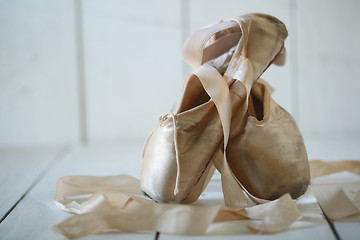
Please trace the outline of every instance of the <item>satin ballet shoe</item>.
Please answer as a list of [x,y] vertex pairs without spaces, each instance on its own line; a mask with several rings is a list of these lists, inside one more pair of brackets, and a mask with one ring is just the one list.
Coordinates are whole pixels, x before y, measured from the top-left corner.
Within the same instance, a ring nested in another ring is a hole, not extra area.
[[[251,124],[246,125],[247,117],[244,118],[245,122],[241,125],[241,116],[234,111],[231,130],[231,137],[227,151],[228,155],[227,159],[234,174],[240,178],[240,184],[244,181],[243,188],[256,202],[256,198],[272,200],[277,198],[286,193],[290,193],[293,198],[297,198],[305,192],[309,183],[309,169],[306,151],[301,134],[298,129],[294,120],[288,113],[269,98],[265,102],[265,106],[275,110],[274,111],[266,110],[266,117],[271,113],[271,120],[267,117],[261,121],[261,127],[252,127],[251,136],[256,136],[272,144],[272,153],[268,148],[261,140],[257,146],[256,141],[247,135],[242,135]],[[225,29],[210,38],[209,44],[203,52],[205,61],[217,54],[213,49],[220,49],[213,46],[221,41],[226,44],[236,34],[236,30],[232,29]],[[273,63],[280,66],[284,65],[286,53],[284,47],[275,59]],[[267,169],[269,164],[273,164],[278,166],[278,168],[273,168],[261,177],[257,178],[255,173],[259,174]],[[251,142],[256,147],[250,151],[244,147],[244,142]],[[221,72],[228,67],[228,63],[226,62],[216,69]],[[257,161],[259,150],[263,152],[261,160]],[[210,60],[209,63],[216,65],[217,60]],[[268,90],[268,84],[264,84],[263,88]],[[248,158],[244,157],[250,153],[253,155]],[[278,124],[277,128],[273,128],[276,122]],[[259,92],[259,87],[258,85],[255,92]],[[258,99],[252,96],[248,99]],[[277,176],[276,178],[271,178],[270,175]],[[283,112],[280,117],[279,112]],[[280,140],[276,136],[281,136]],[[242,165],[248,165],[243,168]],[[242,141],[237,140],[242,138]],[[286,158],[291,157],[291,159]]]
[[[218,158],[222,158],[221,149],[226,147],[231,119],[231,112],[236,112],[243,116],[247,110],[247,98],[254,83],[282,50],[287,33],[285,26],[276,18],[261,14],[249,14],[199,31],[209,40],[214,33],[231,28],[237,30],[227,47],[219,47],[218,42],[210,53],[212,59],[214,65],[224,63],[230,56],[231,58],[223,76],[211,63],[203,63],[203,52],[205,48],[201,44],[200,54],[188,55],[184,54],[185,59],[200,66],[186,81],[182,98],[176,110],[161,117],[157,127],[150,135],[144,147],[142,158],[143,162],[141,174],[141,186],[144,193],[157,202],[170,202],[189,203],[197,199],[209,180],[214,170],[212,162],[216,162]],[[184,48],[184,53],[189,45],[196,46],[200,45],[188,39]],[[236,46],[234,53],[228,54],[229,49]],[[233,40],[237,38],[235,45]]]
[[231,170],[236,178],[251,196],[263,199],[274,200],[289,192],[292,198],[297,198],[304,194],[310,182],[310,170],[306,150],[302,136],[293,117],[272,99],[270,93],[271,88],[264,80],[257,82],[253,87],[249,99],[248,111],[246,117],[242,119],[237,118],[236,115],[232,118],[232,123],[227,151],[227,160]]
[[[248,112],[245,118],[236,112],[232,113],[233,117],[231,125],[231,133],[227,150],[227,160],[230,166],[232,173],[242,186],[244,191],[256,201],[256,198],[271,200],[278,198],[287,192],[294,198],[301,196],[306,190],[310,182],[309,165],[305,146],[300,132],[293,117],[276,103],[270,96],[270,87],[264,80],[262,83],[256,84],[249,99],[251,104],[248,107]],[[225,29],[212,37],[209,45],[222,41],[229,41],[232,35],[237,33],[232,29]],[[286,53],[284,47],[274,60],[273,63],[280,66],[284,65]],[[225,62],[226,63],[217,68],[220,72],[227,68],[229,63]],[[265,118],[257,120],[254,114],[256,109],[259,115]],[[209,63],[216,65],[217,60],[210,60]],[[207,59],[211,58],[211,54],[207,53]],[[253,103],[257,103],[255,109]],[[232,87],[231,92],[235,94]]]

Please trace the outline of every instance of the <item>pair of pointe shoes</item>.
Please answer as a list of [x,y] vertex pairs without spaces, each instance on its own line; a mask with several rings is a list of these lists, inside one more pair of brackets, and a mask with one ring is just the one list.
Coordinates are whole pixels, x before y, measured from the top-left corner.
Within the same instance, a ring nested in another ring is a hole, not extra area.
[[[189,37],[184,46],[184,59],[197,69],[185,82],[182,99],[174,111],[161,117],[157,126],[150,135],[144,147],[142,159],[141,185],[143,192],[155,201],[163,202],[189,203],[196,200],[205,188],[215,170],[214,165],[223,175],[227,173],[236,183],[235,185],[227,184],[226,180],[223,181],[223,189],[230,188],[229,192],[243,191],[256,202],[276,199],[288,192],[295,199],[305,192],[310,181],[309,166],[305,146],[300,132],[292,116],[271,99],[269,85],[262,80],[257,81],[264,71],[275,61],[281,61],[287,31],[285,25],[274,17],[263,14],[247,14],[200,30]],[[236,185],[241,187],[236,189]]]

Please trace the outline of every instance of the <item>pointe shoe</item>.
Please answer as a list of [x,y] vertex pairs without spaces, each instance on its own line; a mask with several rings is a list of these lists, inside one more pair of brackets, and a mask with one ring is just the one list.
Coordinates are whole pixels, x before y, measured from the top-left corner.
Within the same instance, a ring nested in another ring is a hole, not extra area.
[[286,193],[290,193],[293,198],[297,198],[304,194],[310,182],[310,170],[306,150],[302,136],[293,117],[273,100],[270,95],[270,86],[262,80],[255,83],[250,94],[247,116],[241,119],[233,114],[229,143],[227,149],[227,160],[231,170],[234,175],[250,196],[261,199],[272,200],[279,198]]
[[[292,116],[273,101],[270,96],[268,84],[257,84],[256,90],[253,90],[259,98],[262,88],[265,92],[267,97],[261,99],[265,105],[261,109],[266,112],[266,118],[260,120],[256,123],[256,127],[249,127],[255,122],[253,117],[248,114],[245,118],[241,119],[241,115],[233,111],[233,116],[229,144],[227,148],[227,161],[229,162],[232,174],[238,176],[237,181],[241,184],[243,189],[254,201],[267,199],[272,200],[277,198],[286,193],[290,193],[293,198],[297,198],[305,192],[310,181],[308,160],[303,140],[300,132]],[[233,29],[226,29],[212,36],[210,44],[202,51],[203,55],[202,62],[206,62],[224,49],[228,48],[236,37],[237,32]],[[272,63],[282,66],[285,62],[285,47]],[[225,61],[225,63],[216,67],[221,74],[227,69],[229,63]],[[200,61],[197,62],[190,59],[190,63],[195,67]],[[252,92],[250,99],[257,99]],[[262,172],[267,172],[260,177],[256,176]],[[276,165],[278,168],[270,168],[269,165]],[[258,145],[254,137],[255,136],[263,141],[258,140]],[[245,147],[251,142],[250,150]],[[216,65],[216,59],[209,62]],[[249,112],[254,108],[249,104]],[[216,44],[220,45],[222,41],[221,47],[216,48]],[[253,119],[253,122],[247,119]],[[277,125],[277,129],[273,127]]]
[[[242,119],[241,114],[236,113],[237,107],[232,114],[232,119],[229,143],[227,147],[227,162],[229,163],[232,173],[243,189],[256,203],[259,200],[274,200],[289,192],[294,199],[304,194],[310,182],[309,164],[305,147],[302,136],[293,117],[272,99],[269,92],[271,88],[263,79],[261,83],[256,83],[250,94],[248,110],[246,117]],[[212,43],[229,41],[236,32],[227,29],[213,36]],[[285,65],[285,49],[284,47],[275,59],[273,63],[280,66]],[[221,72],[228,67],[229,63],[226,63],[217,69]],[[211,54],[206,53],[207,59],[211,58]]]
[[[306,150],[302,136],[292,116],[272,99],[269,92],[272,88],[263,79],[261,83],[256,83],[250,94],[249,101],[248,111],[244,119],[236,110],[232,114],[231,132],[228,146],[227,147],[227,161],[234,176],[243,189],[252,200],[257,203],[263,200],[274,200],[289,192],[294,199],[304,194],[310,182],[309,165]],[[236,32],[227,29],[213,36],[212,43],[229,41]],[[272,63],[282,66],[285,62],[285,49],[284,47]],[[221,72],[228,67],[229,63],[225,62],[223,65],[216,67]],[[211,54],[206,53],[207,60],[211,58]],[[216,60],[210,60],[210,63],[216,64]],[[219,165],[217,170],[221,171]]]
[[[212,162],[217,162],[217,159],[222,157],[221,150],[223,145],[227,140],[229,133],[224,126],[230,126],[231,112],[241,112],[238,116],[246,114],[247,108],[247,100],[252,86],[259,77],[273,61],[282,48],[287,34],[286,28],[280,21],[273,17],[261,14],[249,14],[228,22],[225,22],[204,30],[209,37],[217,32],[230,28],[236,30],[232,39],[226,47],[210,51],[210,56],[215,54],[213,65],[226,62],[230,55],[231,59],[223,77],[215,67],[208,63],[203,64],[203,59],[198,60],[198,56],[202,57],[202,53],[189,58],[196,64],[200,63],[199,68],[187,79],[181,101],[176,110],[161,117],[157,127],[150,135],[144,147],[142,158],[143,162],[141,174],[141,186],[144,193],[157,202],[168,202],[189,203],[197,199],[209,180],[214,170]],[[236,45],[236,49],[233,54],[228,54],[229,49]]]

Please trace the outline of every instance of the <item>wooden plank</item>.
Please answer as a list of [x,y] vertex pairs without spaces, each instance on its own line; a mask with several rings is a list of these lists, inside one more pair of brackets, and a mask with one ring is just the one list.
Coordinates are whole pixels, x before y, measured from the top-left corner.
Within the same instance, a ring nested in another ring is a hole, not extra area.
[[[110,146],[105,146],[81,148],[76,148],[68,155],[63,158],[55,167],[48,171],[44,177],[24,198],[7,218],[0,224],[0,235],[2,239],[66,239],[60,234],[53,232],[52,227],[63,220],[72,215],[71,214],[63,212],[57,208],[52,200],[55,192],[55,184],[58,178],[67,175],[101,175],[130,174],[139,178],[140,174],[141,159],[140,159],[143,143],[123,143]],[[118,239],[119,237],[129,239],[153,239],[155,234],[106,234],[87,237],[82,239]]]
[[360,235],[359,222],[359,216],[355,217],[357,218],[349,218],[342,220],[336,221],[335,224],[335,228],[336,230],[339,234],[342,240],[343,239],[358,239]]
[[[360,189],[360,177],[346,172],[337,173],[332,175],[321,177],[317,179],[316,183],[329,183],[339,185],[343,188],[347,196],[352,200],[354,199],[355,195]],[[359,226],[360,218],[360,214],[356,214],[358,215],[351,216],[338,220],[334,221],[330,221],[338,235],[339,235],[341,239],[358,239],[360,235],[360,230]]]
[[180,1],[155,0],[151,1],[134,1],[130,0],[120,1],[108,1],[86,0],[83,4],[83,9],[85,69],[88,111],[88,133],[90,141],[136,138],[144,139],[155,126],[159,118],[172,109],[178,100],[182,90],[181,56],[180,27]]
[[16,1],[0,2],[0,17],[1,21],[0,32],[0,77],[1,81],[0,94],[0,147],[18,146],[57,145],[77,142],[79,138],[78,129],[78,109],[76,69],[76,59],[73,0],[56,1],[39,0],[30,2]]
[[53,149],[39,150],[1,150],[0,153],[0,219],[4,218],[5,214],[10,210],[31,186],[45,169],[50,166],[59,149],[54,147]]
[[360,41],[360,27],[353,27],[353,23],[358,23],[360,19],[358,12],[360,6],[360,2],[355,0],[346,1],[346,5],[343,0],[335,0],[331,1],[323,0],[314,1],[310,0],[296,1],[297,6],[298,46],[298,61],[300,126],[304,133],[309,134],[320,134],[344,136],[359,136],[360,132],[360,124],[354,124],[348,123],[360,118],[360,112],[354,109],[358,109],[358,101],[353,97],[358,95],[360,84],[357,77],[360,57],[360,49],[358,45]]
[[[198,240],[213,239],[219,239],[234,240],[242,237],[248,239],[307,239],[305,238],[313,239],[315,235],[317,239],[334,239],[332,232],[323,216],[321,211],[313,195],[309,191],[300,201],[298,201],[297,205],[302,214],[302,218],[291,225],[289,229],[286,231],[274,234],[253,234],[248,230],[247,225],[252,224],[259,224],[259,221],[247,220],[235,221],[212,224],[204,235],[200,236],[178,236],[163,234],[161,234],[161,240],[187,240],[194,239]],[[210,182],[204,193],[201,196],[200,201],[203,203],[210,202],[210,204],[223,204],[223,199],[221,189],[221,185],[220,176],[217,174]]]
[[[324,139],[313,139],[315,138],[306,140],[308,149],[309,159],[320,159],[330,161],[348,159],[353,159],[360,160],[360,153],[359,149],[360,143],[360,138]],[[350,199],[352,200],[360,189],[360,177],[346,172],[343,172],[314,179],[314,183],[334,183],[341,186]],[[359,238],[360,234],[359,222],[360,215],[346,218],[336,221],[331,221],[342,240],[343,239],[355,239]]]
[[345,137],[347,136],[341,137],[314,137],[305,135],[304,138],[309,160],[314,159],[318,159],[326,161],[343,160],[347,159],[351,159],[360,160],[360,152],[359,148],[360,144],[360,137]]
[[[0,234],[5,239],[33,238],[36,239],[64,239],[61,235],[52,232],[52,226],[71,215],[58,210],[52,201],[55,189],[55,183],[58,178],[65,175],[91,174],[94,175],[111,175],[124,173],[139,177],[140,173],[141,162],[140,158],[143,144],[142,143],[128,143],[116,144],[109,146],[97,146],[85,148],[79,148],[74,150],[45,175],[43,179],[39,182],[19,204],[0,226]],[[285,238],[298,239],[309,238],[315,236],[319,239],[333,239],[334,237],[329,228],[312,196],[306,196],[299,204],[300,211],[303,213],[303,218],[292,225],[288,231],[271,235],[259,235],[250,233],[247,229],[247,224],[257,222],[251,221],[236,221],[232,222],[215,224],[210,227],[207,234],[203,236],[193,237],[173,236],[161,234],[160,239],[219,239],[237,239],[242,236],[251,239],[274,239]],[[210,183],[199,201],[212,200],[212,204],[219,204],[223,203],[220,187],[220,178],[218,174]],[[152,239],[155,234],[118,234],[112,233],[87,237],[84,239],[109,239],[123,237],[133,239],[137,238]],[[348,230],[352,226],[346,223],[345,228],[338,224],[336,227],[340,226],[340,235],[342,229]],[[357,234],[357,231],[350,231],[350,234]],[[315,146],[317,141],[312,141],[312,146]],[[309,150],[311,155],[315,155],[313,150]],[[318,146],[322,145],[320,139],[318,143]]]

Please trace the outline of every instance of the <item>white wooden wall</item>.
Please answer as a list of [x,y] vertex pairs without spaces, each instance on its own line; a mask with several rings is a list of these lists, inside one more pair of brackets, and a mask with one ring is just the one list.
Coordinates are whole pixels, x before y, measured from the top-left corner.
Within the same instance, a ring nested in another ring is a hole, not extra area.
[[283,20],[288,27],[289,35],[286,45],[288,52],[286,67],[273,66],[262,76],[277,89],[273,97],[295,116],[304,135],[322,137],[360,137],[359,106],[360,78],[357,71],[360,67],[360,14],[360,2],[355,0],[254,0],[250,1],[238,0],[88,0],[84,1],[76,0],[0,0],[0,147],[12,147],[69,144],[75,144],[85,141],[89,142],[112,141],[122,139],[144,139],[156,124],[158,117],[170,110],[180,98],[183,77],[191,71],[181,59],[182,44],[188,34],[202,26],[249,12],[262,12],[271,14]]
[[79,138],[79,130],[77,95],[77,75],[74,20],[74,3],[69,0],[56,1],[42,0],[32,1],[10,0],[0,0],[0,146],[24,146],[65,143],[76,143]]

